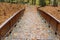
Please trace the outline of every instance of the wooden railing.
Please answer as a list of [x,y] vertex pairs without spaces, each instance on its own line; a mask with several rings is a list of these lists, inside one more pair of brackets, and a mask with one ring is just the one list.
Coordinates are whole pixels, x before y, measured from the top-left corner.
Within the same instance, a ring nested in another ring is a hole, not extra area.
[[51,27],[55,32],[56,33],[59,35],[60,35],[60,20],[57,20],[54,16],[49,14],[49,13],[39,9],[38,7],[38,10],[42,16],[44,19],[45,17],[45,20],[49,23]]
[[3,23],[2,24],[1,26],[0,24],[0,40],[3,40],[5,37],[7,35],[11,32],[14,27],[13,25],[19,20],[17,19],[20,19],[23,15],[25,9],[21,9],[23,10],[19,10],[18,12],[14,13],[14,15],[12,16]]

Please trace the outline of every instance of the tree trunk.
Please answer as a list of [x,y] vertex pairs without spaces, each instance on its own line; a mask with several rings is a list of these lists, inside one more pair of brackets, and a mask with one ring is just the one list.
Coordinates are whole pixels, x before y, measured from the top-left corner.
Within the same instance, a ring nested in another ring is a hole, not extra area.
[[26,1],[29,3],[29,0]]
[[58,4],[57,0],[54,0],[53,2],[53,6],[56,7],[58,6]]
[[32,1],[32,6],[33,4],[33,0]]
[[4,2],[4,0],[1,0],[1,2]]
[[41,8],[42,7],[46,6],[46,4],[45,0],[40,0],[39,3],[40,6],[41,4]]

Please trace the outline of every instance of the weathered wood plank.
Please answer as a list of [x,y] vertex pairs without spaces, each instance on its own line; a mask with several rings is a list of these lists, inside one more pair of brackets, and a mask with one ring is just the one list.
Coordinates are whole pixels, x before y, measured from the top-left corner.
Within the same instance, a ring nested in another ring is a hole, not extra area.
[[22,14],[23,16],[24,9],[21,10],[14,16],[9,20],[8,21],[7,23],[2,26],[2,28],[0,28],[0,38],[4,38],[7,34],[8,35],[7,33],[11,31],[13,27],[14,24],[18,21],[19,17],[21,17]]

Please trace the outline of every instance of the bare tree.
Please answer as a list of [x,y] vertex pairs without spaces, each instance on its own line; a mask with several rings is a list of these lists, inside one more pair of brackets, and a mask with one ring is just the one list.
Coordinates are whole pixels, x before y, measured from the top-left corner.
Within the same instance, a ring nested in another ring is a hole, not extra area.
[[35,5],[36,4],[36,0],[32,0],[32,4]]

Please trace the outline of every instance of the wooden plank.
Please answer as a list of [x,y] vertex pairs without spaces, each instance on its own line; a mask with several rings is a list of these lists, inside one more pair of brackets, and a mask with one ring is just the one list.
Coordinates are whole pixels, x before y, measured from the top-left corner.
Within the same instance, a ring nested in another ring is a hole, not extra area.
[[44,12],[40,10],[40,15],[41,13],[42,17],[46,19],[48,23],[49,22],[50,24],[50,20],[52,18],[47,14]]
[[58,23],[57,33],[60,35],[60,23]]
[[2,28],[0,28],[0,39],[4,37],[9,31],[10,33],[10,30],[12,30],[14,24],[18,21],[19,17],[21,17],[21,13],[23,16],[24,9],[19,12],[12,18],[5,24],[4,24]]
[[57,31],[57,21],[51,17],[50,21],[51,27],[54,31]]
[[[58,22],[60,23],[60,22],[59,18],[58,18],[50,13],[40,8],[38,8],[38,11],[41,11],[47,14],[53,18]],[[51,10],[50,9],[50,11],[51,11]],[[57,15],[57,14],[56,13],[56,15]],[[58,16],[59,16],[59,15],[58,14]]]
[[3,26],[0,30],[0,34],[2,37],[10,30],[10,26],[11,22],[9,22]]
[[60,21],[58,21],[55,17],[51,15],[46,12],[43,11],[39,9],[38,10],[42,16],[43,17],[51,24],[51,28],[60,35]]

